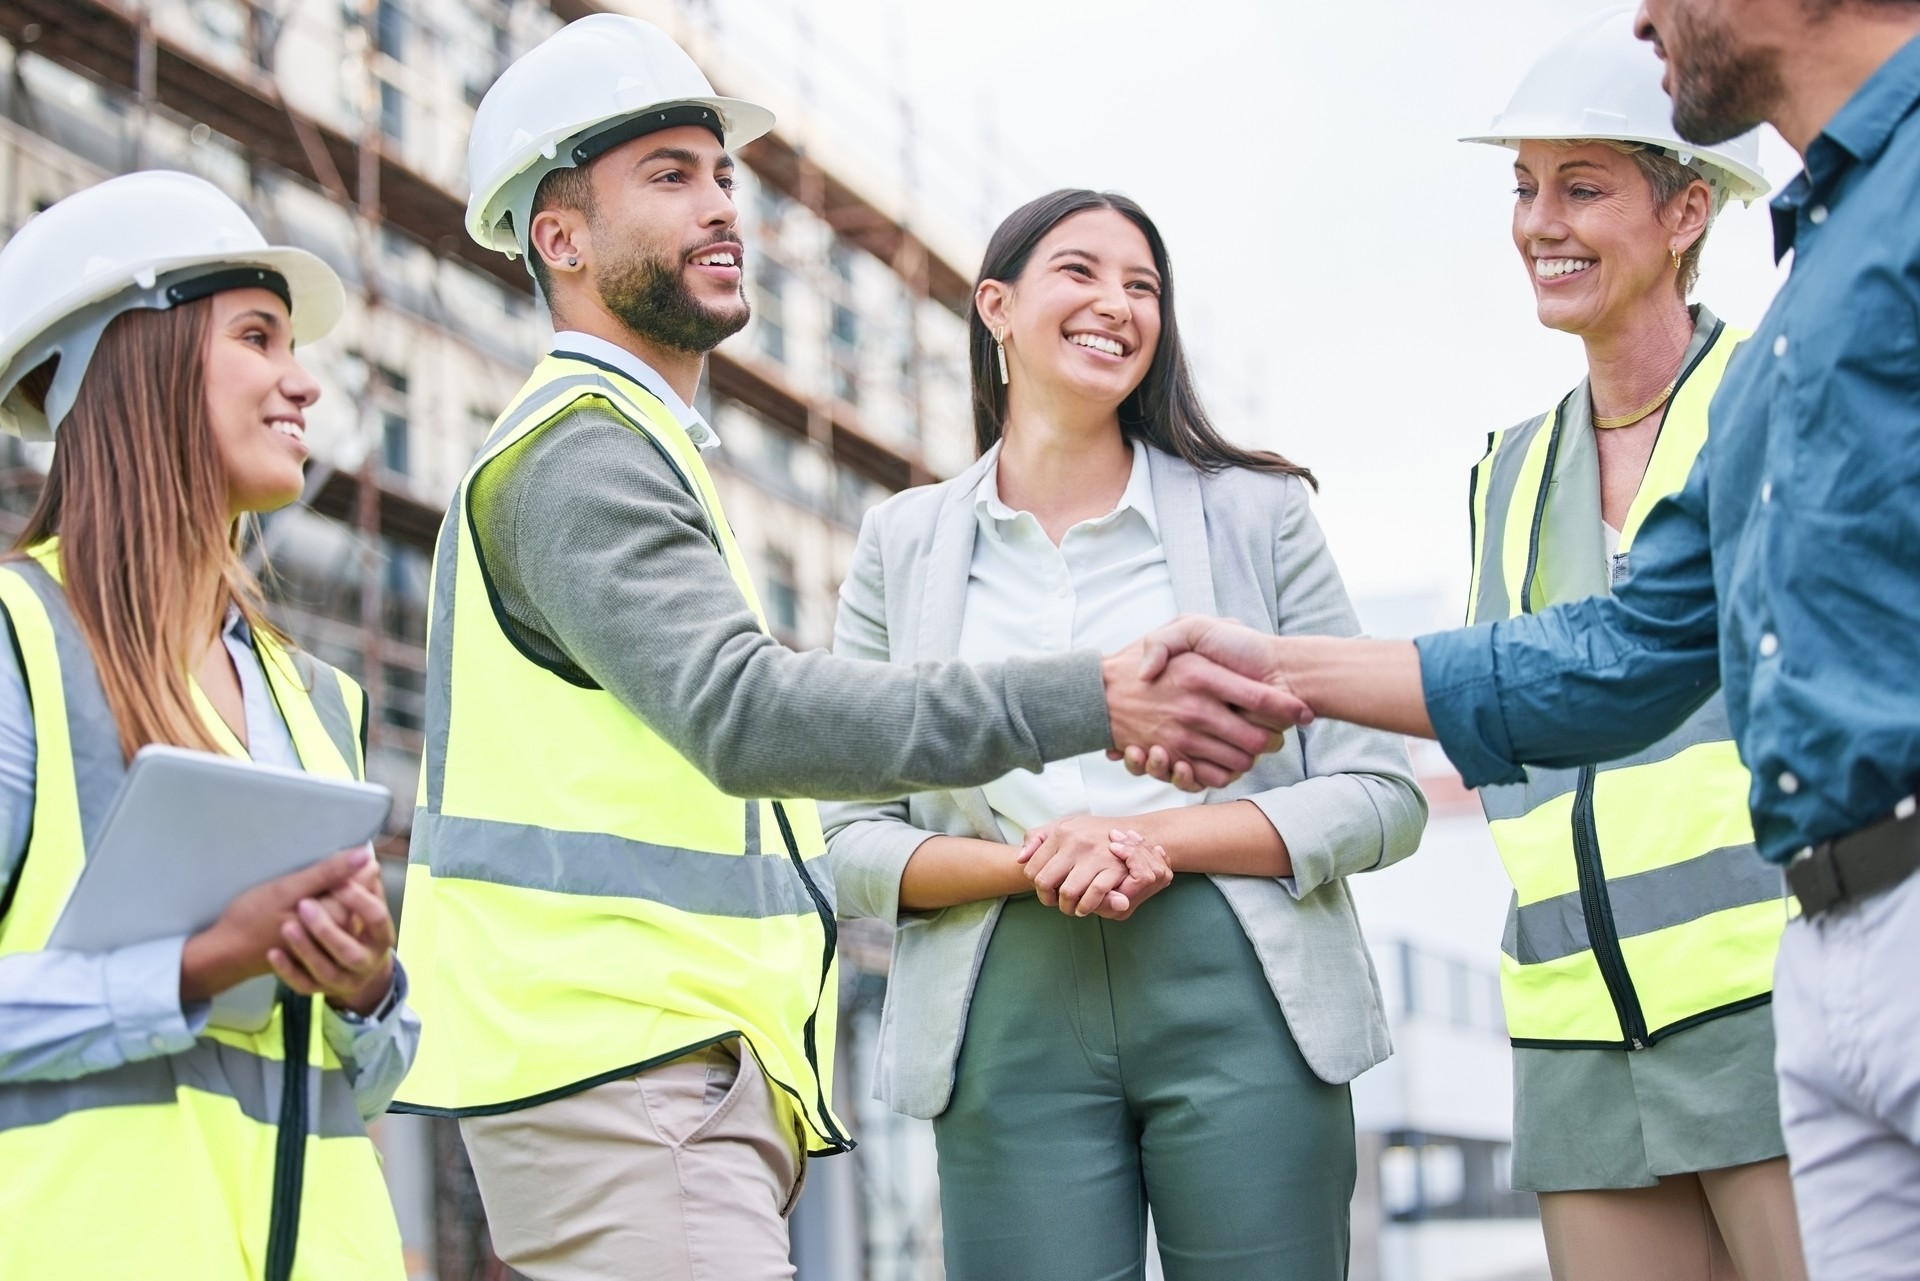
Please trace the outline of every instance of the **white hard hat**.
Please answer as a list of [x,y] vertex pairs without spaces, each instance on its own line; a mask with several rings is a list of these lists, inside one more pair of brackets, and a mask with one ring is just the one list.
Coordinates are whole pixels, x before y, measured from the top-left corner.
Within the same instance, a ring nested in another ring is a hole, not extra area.
[[701,124],[713,130],[729,150],[768,133],[775,120],[767,108],[718,95],[690,57],[662,30],[644,20],[603,12],[570,23],[510,65],[484,96],[475,115],[468,156],[470,195],[466,218],[467,232],[482,246],[509,254],[523,253],[536,188],[547,173],[581,164],[622,141],[679,124]]
[[[269,245],[241,207],[211,183],[180,171],[144,171],[112,178],[65,198],[29,220],[0,250],[0,429],[33,440],[50,440],[70,409],[102,332],[117,315],[139,308],[164,309],[226,289],[254,286],[272,289],[288,303],[296,343],[323,338],[341,318],[345,294],[338,276],[323,260],[301,249]],[[21,379],[56,355],[60,359],[42,410],[33,406],[19,387]]]
[[1515,148],[1524,140],[1604,140],[1641,143],[1664,152],[1695,171],[1714,188],[1717,208],[1731,198],[1747,203],[1766,194],[1770,186],[1759,168],[1759,136],[1755,131],[1713,146],[1701,146],[1682,139],[1672,125],[1672,102],[1661,84],[1661,61],[1650,45],[1634,36],[1632,8],[1622,7],[1598,14],[1540,56],[1519,86],[1505,111],[1495,117],[1487,133],[1460,140]]

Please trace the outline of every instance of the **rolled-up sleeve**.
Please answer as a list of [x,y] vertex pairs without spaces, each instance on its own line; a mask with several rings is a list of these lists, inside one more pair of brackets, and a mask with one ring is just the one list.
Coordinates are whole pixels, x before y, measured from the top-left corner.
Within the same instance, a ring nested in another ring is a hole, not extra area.
[[322,1029],[329,1047],[340,1060],[353,1090],[358,1110],[365,1121],[384,1113],[410,1068],[418,1048],[421,1021],[407,1004],[408,985],[405,971],[397,959],[393,963],[393,985],[385,1001],[370,1017],[363,1018],[327,1006]]
[[1707,522],[1707,450],[1703,449],[1684,488],[1655,506],[1630,549],[1630,572],[1612,596],[1597,596],[1490,624],[1417,638],[1427,711],[1439,742],[1470,787],[1520,781],[1522,764],[1564,768],[1619,758],[1659,741],[1709,698],[1719,685],[1717,600]]

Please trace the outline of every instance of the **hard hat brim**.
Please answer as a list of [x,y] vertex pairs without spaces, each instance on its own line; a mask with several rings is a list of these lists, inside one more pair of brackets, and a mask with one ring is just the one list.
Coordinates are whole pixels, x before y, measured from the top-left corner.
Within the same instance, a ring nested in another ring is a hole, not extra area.
[[[642,111],[622,111],[572,128],[564,137],[530,140],[526,157],[509,172],[498,174],[483,197],[477,194],[469,203],[465,226],[471,239],[485,248],[512,254],[522,251],[516,237],[497,230],[510,202],[508,193],[524,185],[526,177],[538,170],[540,175],[571,165],[557,162],[577,140],[636,116],[674,106],[705,106],[719,114],[724,127],[723,146],[730,154],[773,131],[775,114],[764,106],[734,98],[707,94],[647,105]],[[540,159],[551,148],[557,161],[545,163]]]
[[[307,251],[287,246],[269,246],[262,249],[182,256],[142,265],[156,278],[194,267],[257,266],[273,270],[286,278],[292,301],[292,326],[295,342],[303,344],[319,340],[332,331],[344,313],[345,289],[337,273],[323,260]],[[27,320],[0,352],[0,383],[10,382],[12,360],[69,316],[135,287],[133,281],[116,281],[101,289],[72,294],[53,300],[40,314]]]
[[[155,280],[195,268],[260,267],[277,273],[286,280],[291,301],[291,325],[294,343],[302,345],[322,339],[336,327],[345,310],[345,288],[339,276],[326,262],[310,252],[288,246],[267,246],[256,249],[179,256],[141,264],[141,278]],[[57,298],[13,333],[0,353],[0,387],[6,388],[9,403],[20,380],[31,370],[14,366],[24,357],[37,366],[45,361],[34,353],[44,351],[47,342],[68,340],[59,336],[62,325],[78,315],[108,303],[123,294],[134,295],[120,311],[155,305],[139,298],[148,293],[139,280],[124,280]],[[51,427],[22,418],[20,406],[0,406],[0,430],[31,439],[52,439]]]
[[[1674,151],[1674,140],[1616,131],[1570,131],[1564,128],[1533,130],[1522,128],[1496,134],[1470,135],[1457,138],[1462,143],[1491,145],[1515,151],[1525,141],[1570,142],[1609,142],[1636,143],[1667,153]],[[1728,177],[1727,195],[1748,204],[1767,195],[1772,187],[1759,171],[1723,155],[1708,147],[1694,150],[1695,161],[1709,165]]]

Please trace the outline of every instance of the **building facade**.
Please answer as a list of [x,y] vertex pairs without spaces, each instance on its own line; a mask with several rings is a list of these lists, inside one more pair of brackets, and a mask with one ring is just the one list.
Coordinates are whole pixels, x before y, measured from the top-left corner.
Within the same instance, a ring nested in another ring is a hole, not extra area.
[[[349,287],[348,313],[334,335],[302,356],[325,390],[308,419],[313,458],[303,502],[263,520],[253,547],[273,567],[268,582],[280,621],[304,647],[362,680],[372,696],[369,770],[397,799],[380,853],[398,891],[422,743],[428,565],[445,503],[499,411],[546,347],[551,329],[523,265],[474,247],[462,232],[465,146],[474,107],[502,68],[563,23],[603,6],[578,0],[0,0],[0,237],[60,197],[119,172],[158,167],[196,172],[241,201],[271,239],[310,249],[334,265]],[[826,163],[803,102],[779,101],[782,129],[743,151],[739,190],[753,320],[712,357],[698,407],[725,440],[713,470],[777,635],[800,648],[830,644],[838,590],[864,510],[895,490],[957,471],[971,458],[964,324],[972,261],[931,247],[899,191],[873,191]],[[795,1233],[807,1278],[937,1276],[938,1226],[930,1227],[925,1133],[890,1133],[890,1119],[862,1104],[861,1028],[870,1035],[887,954],[885,931],[852,931],[847,948],[848,1046],[841,1101],[869,1139],[857,1158],[818,1164]],[[457,1134],[450,1124],[397,1115],[376,1123],[415,1278],[504,1277],[492,1254]],[[15,532],[38,492],[50,451],[7,438],[0,446],[0,530]],[[665,26],[693,50],[725,93],[758,96],[704,47],[698,3],[620,5]]]

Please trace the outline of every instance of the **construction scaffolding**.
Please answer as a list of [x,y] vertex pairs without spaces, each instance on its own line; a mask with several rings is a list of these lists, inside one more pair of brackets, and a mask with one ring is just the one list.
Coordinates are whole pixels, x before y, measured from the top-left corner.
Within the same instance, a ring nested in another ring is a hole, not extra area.
[[[117,172],[164,166],[200,172],[241,200],[273,238],[314,250],[339,270],[352,296],[338,339],[311,359],[328,393],[310,435],[316,450],[302,504],[265,521],[254,554],[273,563],[270,585],[279,619],[304,647],[356,676],[370,692],[369,771],[400,797],[380,850],[395,895],[406,853],[423,718],[427,569],[448,494],[488,425],[545,345],[545,319],[523,265],[478,247],[463,234],[465,140],[475,103],[505,64],[564,22],[610,6],[573,0],[0,0],[6,71],[0,90],[0,235],[67,193]],[[753,273],[757,320],[712,356],[700,406],[730,444],[715,473],[760,576],[775,630],[790,642],[823,644],[860,512],[886,494],[952,473],[970,457],[963,322],[971,302],[971,254],[929,244],[916,191],[925,159],[904,87],[882,91],[900,131],[884,183],[834,163],[831,131],[805,103],[829,81],[833,54],[808,31],[805,73],[787,85],[782,127],[741,151],[764,270]],[[804,1278],[913,1280],[941,1274],[928,1134],[862,1100],[863,1058],[878,1024],[890,930],[865,922],[847,931],[844,1002],[849,1031],[841,1103],[868,1135],[862,1156],[817,1165],[794,1232]],[[450,1124],[389,1117],[380,1134],[415,1277],[505,1278],[492,1254],[457,1134]],[[727,90],[753,96],[761,87],[730,82],[718,5],[633,2],[619,7],[667,26]],[[48,451],[9,439],[0,445],[0,532],[17,532],[41,485]]]

